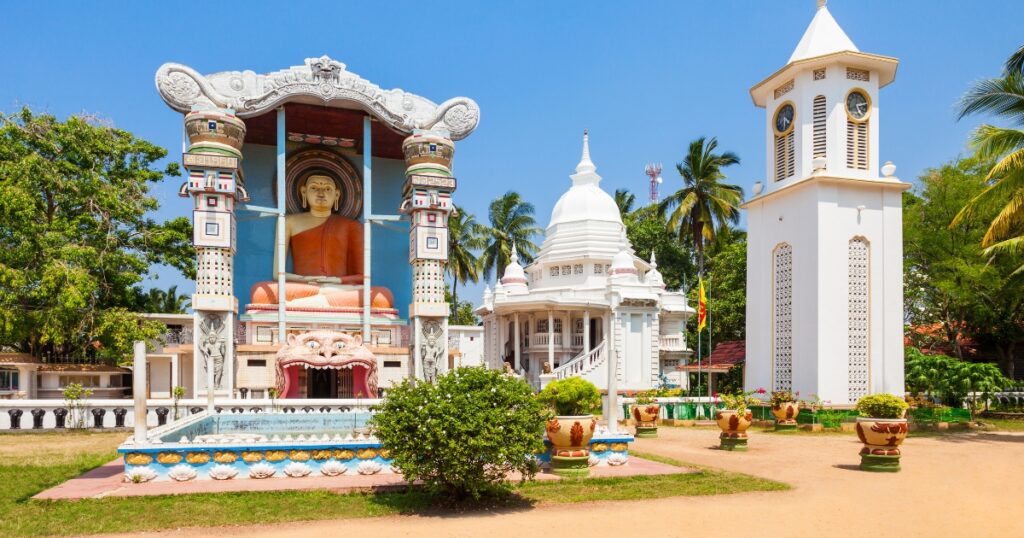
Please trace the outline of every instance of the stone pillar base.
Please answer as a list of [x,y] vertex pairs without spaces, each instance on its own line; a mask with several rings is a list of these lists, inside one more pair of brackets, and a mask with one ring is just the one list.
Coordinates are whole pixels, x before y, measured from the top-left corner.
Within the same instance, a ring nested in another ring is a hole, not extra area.
[[635,437],[640,438],[657,438],[657,426],[643,426],[637,425],[636,430]]
[[775,426],[775,431],[792,431],[797,429],[797,425],[796,421],[776,421]]
[[568,477],[573,478],[589,476],[589,455],[587,456],[552,456],[551,461],[551,470],[553,474],[563,477]]
[[722,434],[720,438],[720,449],[730,451],[747,451],[748,447],[747,443],[748,439],[747,437],[736,437],[726,436],[726,434]]
[[875,472],[900,472],[900,455],[883,455],[861,454],[861,458],[860,469],[864,471]]

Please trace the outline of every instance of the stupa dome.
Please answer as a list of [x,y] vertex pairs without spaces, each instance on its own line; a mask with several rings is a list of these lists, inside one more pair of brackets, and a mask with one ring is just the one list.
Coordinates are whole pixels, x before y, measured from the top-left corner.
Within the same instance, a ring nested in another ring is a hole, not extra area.
[[559,198],[552,211],[549,227],[568,222],[593,221],[607,221],[621,224],[622,222],[618,207],[612,197],[598,186],[601,178],[596,172],[596,167],[590,158],[588,135],[585,131],[584,137],[582,158],[576,168],[576,173],[570,176],[573,183],[572,187]]
[[610,275],[625,274],[636,274],[636,269],[634,262],[633,255],[626,250],[622,250],[614,256],[609,272]]
[[509,292],[518,291],[525,292],[527,287],[526,285],[527,281],[523,267],[519,264],[519,260],[517,250],[513,243],[509,264],[506,267],[500,282]]

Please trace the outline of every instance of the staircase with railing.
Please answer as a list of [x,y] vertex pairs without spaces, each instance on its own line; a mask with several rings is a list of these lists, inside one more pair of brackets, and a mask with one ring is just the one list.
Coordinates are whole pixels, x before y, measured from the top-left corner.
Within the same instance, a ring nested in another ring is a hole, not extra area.
[[588,353],[583,352],[564,364],[553,370],[556,379],[564,379],[570,377],[581,377],[591,372],[604,362],[606,355],[606,342],[603,341]]

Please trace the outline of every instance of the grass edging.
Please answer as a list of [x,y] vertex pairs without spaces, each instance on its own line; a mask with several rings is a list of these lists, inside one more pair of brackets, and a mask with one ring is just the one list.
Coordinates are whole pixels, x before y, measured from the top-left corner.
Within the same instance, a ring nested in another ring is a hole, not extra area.
[[441,507],[422,490],[413,487],[403,491],[339,494],[324,490],[218,493],[144,497],[89,499],[74,501],[45,501],[29,499],[36,493],[113,459],[116,455],[108,449],[78,450],[66,448],[66,453],[40,457],[30,442],[25,457],[13,457],[0,466],[0,482],[9,486],[0,490],[0,510],[7,516],[0,519],[0,536],[40,536],[151,531],[191,527],[233,526],[415,514],[445,515],[455,512],[484,512],[498,510],[527,510],[539,504],[560,504],[605,501],[638,500],[682,496],[718,495],[754,491],[776,491],[790,489],[786,483],[685,463],[652,454],[633,452],[634,456],[696,471],[678,474],[596,478],[555,481],[536,481],[517,486],[512,495],[483,505],[454,509]]

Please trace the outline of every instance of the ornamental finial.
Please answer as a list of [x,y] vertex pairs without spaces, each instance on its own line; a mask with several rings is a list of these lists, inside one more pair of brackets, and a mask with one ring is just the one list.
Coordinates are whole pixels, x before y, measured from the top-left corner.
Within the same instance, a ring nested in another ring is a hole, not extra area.
[[828,0],[817,0],[817,9],[819,10],[825,7],[826,7],[827,1]]

